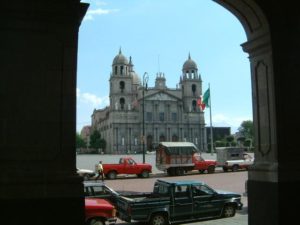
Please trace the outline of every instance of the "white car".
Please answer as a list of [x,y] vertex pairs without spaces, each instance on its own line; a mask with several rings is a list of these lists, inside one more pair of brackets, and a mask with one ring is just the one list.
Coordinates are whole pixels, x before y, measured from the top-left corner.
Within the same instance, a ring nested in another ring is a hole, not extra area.
[[77,168],[77,173],[85,179],[83,180],[88,180],[96,175],[96,173],[94,171],[86,169],[83,169]]

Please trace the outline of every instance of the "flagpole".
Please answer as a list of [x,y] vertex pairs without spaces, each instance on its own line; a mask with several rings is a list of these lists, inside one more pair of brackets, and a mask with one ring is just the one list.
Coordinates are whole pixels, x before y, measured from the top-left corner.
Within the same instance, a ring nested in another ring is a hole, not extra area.
[[208,84],[209,86],[209,91],[210,95],[209,100],[209,104],[210,108],[209,106],[210,112],[210,131],[211,139],[210,137],[211,143],[211,155],[213,155],[213,135],[212,122],[212,118],[211,107],[212,109],[211,100],[211,95],[210,84]]

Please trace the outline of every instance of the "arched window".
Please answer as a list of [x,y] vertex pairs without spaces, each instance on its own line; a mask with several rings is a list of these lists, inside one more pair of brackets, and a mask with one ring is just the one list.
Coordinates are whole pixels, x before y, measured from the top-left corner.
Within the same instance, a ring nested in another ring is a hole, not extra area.
[[122,65],[120,68],[120,74],[123,75],[124,67]]
[[192,91],[194,97],[196,94],[197,87],[194,83],[192,86]]
[[164,142],[166,140],[164,135],[160,135],[159,140],[160,142]]
[[121,110],[124,110],[125,103],[125,99],[123,98],[120,99],[120,104]]
[[116,72],[114,72],[116,76],[117,74],[117,67],[116,65],[114,71]]
[[120,81],[120,84],[119,82],[121,92],[123,92],[125,88],[125,82],[124,81]]
[[175,134],[173,134],[172,137],[172,142],[178,142],[179,140],[178,136]]
[[196,112],[196,108],[197,104],[196,100],[193,100],[192,103],[192,111],[195,112]]

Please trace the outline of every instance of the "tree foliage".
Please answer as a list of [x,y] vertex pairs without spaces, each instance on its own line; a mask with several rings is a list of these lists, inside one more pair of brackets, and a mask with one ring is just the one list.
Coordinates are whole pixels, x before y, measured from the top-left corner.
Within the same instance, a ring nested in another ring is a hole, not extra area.
[[78,132],[77,134],[76,132],[76,148],[86,148],[87,147],[87,143],[85,141]]
[[246,139],[248,138],[253,139],[254,135],[254,131],[253,122],[250,120],[245,120],[247,121],[243,121],[238,129],[238,130],[242,136],[243,135]]
[[91,135],[90,138],[90,146],[89,146],[90,148],[101,149],[105,149],[106,147],[106,142],[105,140],[101,138],[101,135],[99,131],[98,130],[94,130]]

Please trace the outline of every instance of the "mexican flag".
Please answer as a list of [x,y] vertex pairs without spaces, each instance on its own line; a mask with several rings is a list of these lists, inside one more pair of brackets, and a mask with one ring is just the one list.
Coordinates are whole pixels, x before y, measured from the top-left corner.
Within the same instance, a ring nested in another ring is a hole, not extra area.
[[201,106],[202,110],[204,110],[206,106],[208,109],[210,106],[210,88],[208,88],[205,92],[203,96],[203,98]]

